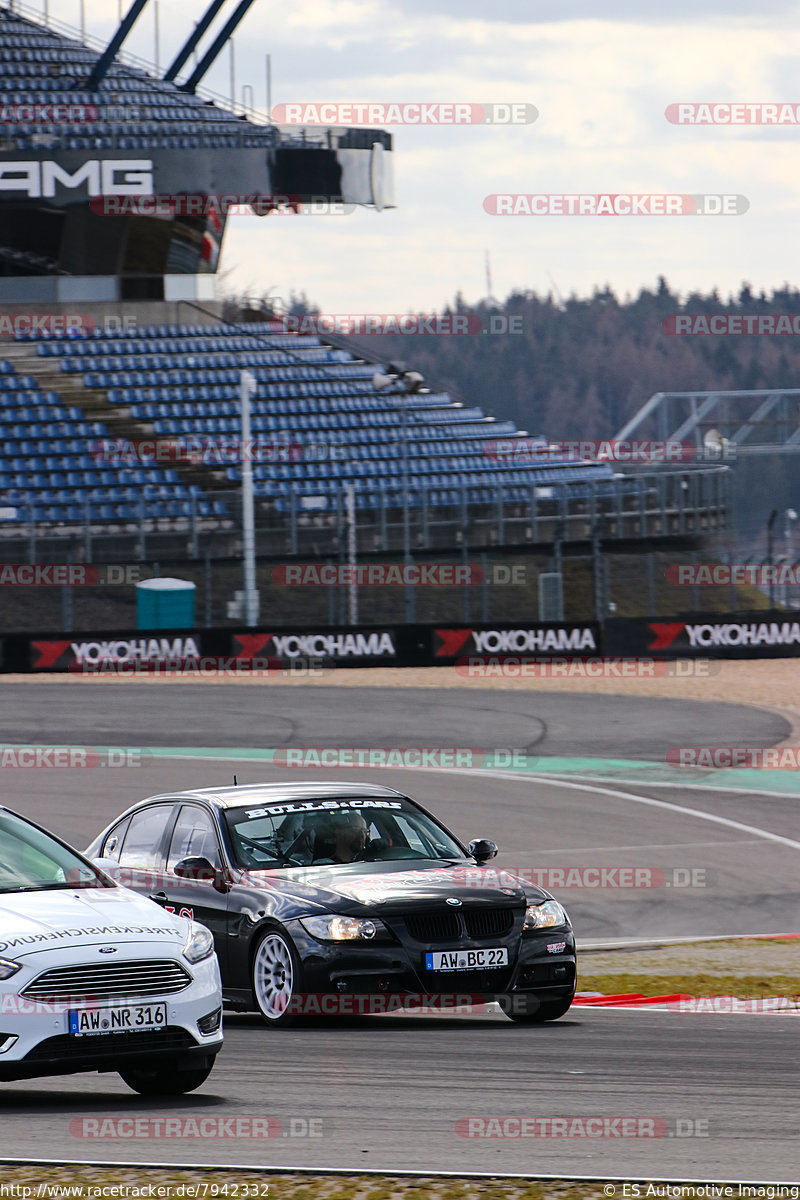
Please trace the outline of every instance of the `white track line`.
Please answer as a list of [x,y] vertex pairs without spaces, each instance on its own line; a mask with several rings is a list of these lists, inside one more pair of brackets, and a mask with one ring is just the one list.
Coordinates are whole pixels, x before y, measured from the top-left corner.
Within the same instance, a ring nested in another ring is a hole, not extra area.
[[[716,792],[723,794],[764,796],[780,799],[800,799],[800,793],[773,791],[764,789],[742,788],[710,783],[690,782],[643,781],[638,779],[635,783],[643,783],[647,786],[685,790],[696,790]],[[269,766],[273,764],[261,755],[255,755],[246,750],[234,760],[230,755],[202,755],[202,761],[211,762],[254,762]],[[577,774],[551,774],[527,773],[521,777],[529,778],[534,777],[544,779],[563,779],[568,782],[573,778],[579,782],[592,782],[596,777]],[[198,754],[190,752],[169,754],[161,753],[153,754],[153,762],[172,759],[198,762]],[[392,769],[412,771],[433,771],[458,773],[458,768],[445,768],[404,766]],[[632,782],[622,777],[603,776],[606,782],[624,784],[628,785]],[[516,774],[498,769],[495,774]],[[492,772],[481,769],[482,773],[487,774]],[[352,769],[370,769],[365,767]]]
[[[723,794],[766,796],[772,798],[800,800],[800,793],[774,791],[758,788],[736,787],[720,784],[693,782],[687,781],[682,783],[653,780],[637,780],[633,782],[648,786],[671,789],[711,791]],[[554,773],[553,776],[540,776],[544,778],[556,778],[569,779],[574,778],[580,781],[591,781],[596,777],[590,776],[565,774],[559,775]],[[626,784],[630,782],[623,777],[604,776],[605,782]]]
[[[708,821],[795,849],[800,851],[800,842],[766,830],[714,814],[660,800],[633,792],[623,791],[581,781],[587,777],[563,779],[544,774],[517,772],[499,769],[481,769],[479,776],[504,780],[535,781],[549,786],[588,791],[688,815],[698,819]],[[413,772],[464,775],[475,778],[477,773],[470,770],[443,767],[421,768],[408,767],[402,769]],[[273,764],[260,757],[250,758],[246,752],[236,759],[202,755],[203,762],[234,762],[257,761],[268,767]],[[159,754],[153,761],[186,759],[197,762],[197,756],[190,754]],[[792,798],[791,794],[758,792],[758,796],[771,795],[783,799]],[[678,787],[685,791],[691,784],[655,784],[651,786]],[[735,789],[709,789],[728,792]]]
[[[679,813],[751,834],[757,837],[777,843],[793,849],[800,850],[800,842],[729,818],[631,792],[617,790],[594,784],[580,783],[569,780],[555,779],[549,776],[489,769],[481,771],[481,776],[502,779],[535,780],[549,786],[588,791],[667,810]],[[473,775],[475,773],[457,769],[434,768],[437,772],[466,775]]]

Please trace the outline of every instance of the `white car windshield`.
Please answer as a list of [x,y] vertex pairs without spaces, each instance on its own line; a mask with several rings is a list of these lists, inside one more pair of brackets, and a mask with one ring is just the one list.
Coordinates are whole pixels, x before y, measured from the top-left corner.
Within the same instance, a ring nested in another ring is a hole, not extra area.
[[0,811],[0,894],[61,889],[110,887],[115,885],[105,879],[90,865],[65,846],[13,814]]

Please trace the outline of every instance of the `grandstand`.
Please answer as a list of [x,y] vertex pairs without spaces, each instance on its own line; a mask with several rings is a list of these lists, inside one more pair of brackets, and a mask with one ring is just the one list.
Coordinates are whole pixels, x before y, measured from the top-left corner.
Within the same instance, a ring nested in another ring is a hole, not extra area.
[[[316,337],[281,331],[281,322],[250,322],[233,325],[217,324],[159,326],[76,338],[18,337],[2,375],[3,457],[0,461],[2,503],[19,509],[18,520],[63,522],[67,533],[72,522],[127,522],[231,516],[241,478],[239,383],[243,368],[253,373],[259,386],[252,404],[255,493],[267,524],[271,515],[314,513],[318,529],[327,513],[331,527],[340,519],[345,484],[353,487],[358,510],[391,520],[407,494],[410,505],[435,517],[437,510],[476,517],[506,509],[510,522],[518,509],[579,515],[601,510],[639,515],[650,491],[646,474],[617,477],[609,464],[547,454],[547,440],[527,438],[512,422],[497,421],[436,391],[407,395],[399,382],[377,393],[373,379],[377,365]],[[499,438],[511,444],[524,437],[524,446],[540,445],[545,459],[523,464],[486,452]],[[135,445],[143,439],[177,447],[174,467],[144,463]],[[197,451],[206,476],[205,486],[187,481],[184,448]],[[88,409],[104,414],[104,421],[82,419]]]
[[[396,549],[404,524],[416,548],[465,545],[535,544],[609,536],[619,540],[682,536],[725,526],[727,473],[723,467],[616,474],[610,464],[547,451],[548,443],[424,383],[410,393],[400,377],[379,386],[373,378],[383,367],[341,339],[289,332],[277,319],[222,321],[220,305],[197,306],[216,270],[225,217],[99,215],[93,179],[114,179],[114,163],[147,161],[154,193],[209,195],[221,171],[236,193],[320,197],[381,208],[391,203],[391,138],[376,130],[290,130],[252,120],[136,66],[114,60],[97,82],[99,51],[22,13],[0,8],[0,85],[10,110],[0,138],[0,313],[75,311],[76,303],[98,314],[97,328],[20,333],[0,346],[0,534],[9,554],[17,541],[60,540],[68,553],[90,554],[98,537],[123,554],[163,536],[172,553],[237,553],[241,475],[239,388],[243,369],[258,381],[251,407],[253,436],[269,449],[253,465],[260,553],[326,553],[341,548],[346,490],[353,489],[362,550]],[[204,446],[200,462],[107,452],[104,446],[144,440]],[[486,449],[499,439],[541,447],[534,462],[499,456]],[[70,119],[56,125],[25,120],[39,106],[70,105]],[[132,318],[131,327],[109,329],[103,317]],[[195,324],[175,319],[185,304],[195,309]],[[118,187],[132,186],[127,167]]]
[[0,466],[4,503],[21,506],[25,515],[57,521],[135,520],[138,500],[147,501],[147,517],[226,515],[227,506],[196,485],[181,483],[175,470],[143,465],[137,442],[162,440],[178,462],[198,458],[205,464],[223,466],[216,476],[222,490],[241,484],[239,382],[241,369],[249,369],[260,384],[252,406],[255,494],[282,513],[294,500],[316,511],[335,510],[344,480],[354,488],[360,510],[397,505],[404,484],[402,449],[407,451],[407,480],[414,505],[424,488],[429,507],[492,504],[500,487],[505,501],[526,501],[531,488],[565,487],[567,496],[587,498],[589,481],[612,479],[610,466],[555,457],[543,466],[518,468],[486,456],[488,438],[519,438],[515,424],[486,418],[480,408],[466,408],[440,393],[404,394],[399,383],[388,393],[376,394],[372,378],[377,367],[314,337],[273,331],[280,322],[217,326],[161,326],[136,331],[126,337],[103,334],[88,339],[19,339],[16,351],[27,370],[59,371],[69,378],[59,385],[61,392],[72,384],[105,397],[112,421],[118,413],[135,425],[135,438],[122,439],[108,422],[85,421],[79,408],[64,408],[57,391],[42,392],[35,376],[17,374],[7,362],[3,379],[9,398],[1,410],[7,459]]

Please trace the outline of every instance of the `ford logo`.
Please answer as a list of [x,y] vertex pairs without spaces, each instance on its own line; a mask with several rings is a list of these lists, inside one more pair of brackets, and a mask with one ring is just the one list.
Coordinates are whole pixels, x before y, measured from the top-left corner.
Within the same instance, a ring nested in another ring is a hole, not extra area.
[[453,906],[460,906],[462,902],[460,899],[453,897],[449,897],[445,900],[447,904]]
[[98,952],[102,954],[112,954],[117,952],[117,948],[109,946],[110,947],[104,947],[100,948]]

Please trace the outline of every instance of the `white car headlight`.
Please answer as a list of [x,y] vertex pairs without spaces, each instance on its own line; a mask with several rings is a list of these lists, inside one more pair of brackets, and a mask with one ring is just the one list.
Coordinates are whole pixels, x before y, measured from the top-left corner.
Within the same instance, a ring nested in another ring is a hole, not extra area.
[[183,948],[183,956],[192,964],[198,963],[211,955],[214,951],[214,941],[213,936],[207,928],[197,922],[191,921],[189,927],[189,932]]
[[22,964],[4,958],[0,958],[0,980],[4,980],[8,979],[18,972],[21,968]]
[[568,923],[567,913],[560,903],[554,900],[549,900],[540,904],[527,906],[523,932],[537,929],[557,927]]
[[306,931],[319,940],[341,941],[372,940],[388,937],[388,930],[378,918],[354,918],[338,915],[328,915],[324,916],[300,918],[300,923]]

